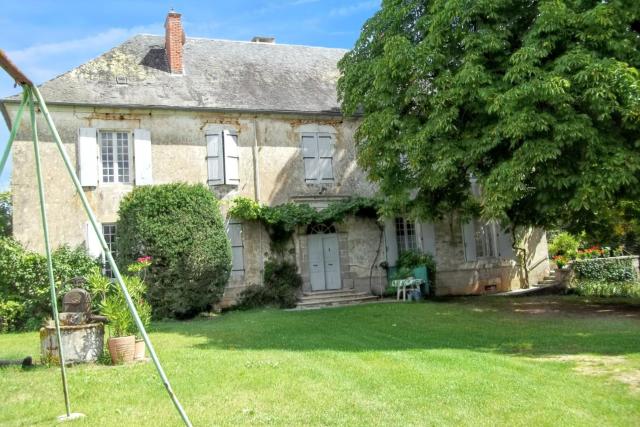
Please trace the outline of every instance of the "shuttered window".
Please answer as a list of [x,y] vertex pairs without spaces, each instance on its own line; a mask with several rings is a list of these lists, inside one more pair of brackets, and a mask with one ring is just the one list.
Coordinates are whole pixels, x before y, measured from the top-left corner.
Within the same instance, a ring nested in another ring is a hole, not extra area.
[[334,182],[334,177],[333,165],[334,157],[334,143],[332,134],[328,133],[301,133],[301,143],[304,163],[305,181],[309,183],[313,183]]
[[232,253],[232,271],[236,274],[241,274],[244,270],[244,250],[242,234],[242,223],[233,221],[230,221],[227,226],[227,234],[230,241]]
[[210,131],[206,133],[208,182],[209,186],[224,185],[238,185],[240,181],[239,170],[239,163],[240,157],[238,143],[238,136],[236,132],[232,130],[220,130],[214,131]]
[[414,250],[417,248],[416,239],[416,232],[415,223],[399,217],[395,219],[396,233],[396,238],[397,244],[398,254],[402,254],[404,252]]
[[100,151],[101,181],[104,183],[131,183],[131,178],[132,148],[130,142],[131,136],[129,132],[115,131],[100,131],[99,135]]

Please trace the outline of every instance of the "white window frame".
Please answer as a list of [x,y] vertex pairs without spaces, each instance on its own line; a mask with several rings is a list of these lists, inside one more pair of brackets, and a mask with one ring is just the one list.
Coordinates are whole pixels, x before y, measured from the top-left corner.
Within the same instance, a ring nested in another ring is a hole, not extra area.
[[[300,145],[302,152],[304,176],[305,182],[308,184],[325,184],[335,182],[335,170],[334,166],[335,152],[335,137],[333,133],[327,132],[300,132]],[[313,137],[315,142],[315,156],[306,155],[304,147],[304,138]],[[319,142],[321,137],[330,139],[330,144],[331,156],[329,157],[321,155],[320,144]],[[322,160],[328,160],[330,163],[331,178],[323,178],[320,164]],[[311,159],[316,163],[316,172],[318,174],[314,177],[309,177],[307,170],[306,160]]]
[[[97,134],[98,144],[98,151],[99,157],[98,161],[99,175],[99,182],[104,185],[114,185],[123,184],[128,185],[134,183],[135,175],[134,165],[133,146],[134,142],[133,138],[133,134],[130,130],[120,129],[99,129]],[[128,177],[128,181],[120,181],[119,178],[118,159],[117,150],[117,133],[127,134],[127,147],[129,163]],[[113,181],[105,181],[103,161],[103,135],[108,133],[112,134],[112,141],[113,159],[111,165],[113,169]]]
[[[102,232],[108,247],[109,251],[114,259],[116,258],[117,254],[117,250],[115,246],[116,242],[117,224],[115,223],[102,223]],[[106,260],[106,256],[107,255],[103,254],[103,272],[106,277],[114,278],[113,272],[110,265]],[[113,232],[106,232],[112,228]]]
[[499,225],[494,221],[484,221],[478,218],[474,218],[473,222],[474,230],[474,242],[476,253],[476,259],[495,259],[499,257],[499,251],[498,242],[499,236],[498,229]]
[[[418,241],[418,229],[415,222],[406,219],[402,217],[397,217],[394,219],[395,227],[395,232],[398,255],[399,256],[404,252],[411,251],[419,250]],[[408,233],[411,228],[413,230],[413,234]]]

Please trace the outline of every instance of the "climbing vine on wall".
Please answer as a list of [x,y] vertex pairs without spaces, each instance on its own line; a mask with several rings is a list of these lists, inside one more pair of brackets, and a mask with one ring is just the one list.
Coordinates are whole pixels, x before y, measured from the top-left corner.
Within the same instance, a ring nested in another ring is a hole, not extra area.
[[307,204],[291,202],[275,206],[271,206],[260,204],[249,198],[239,196],[232,200],[228,216],[236,219],[248,221],[257,221],[263,224],[271,239],[272,247],[276,250],[283,249],[292,236],[298,226],[306,226],[320,224],[329,224],[342,222],[348,216],[355,216],[378,220],[381,200],[374,198],[358,197],[334,202],[320,212]]

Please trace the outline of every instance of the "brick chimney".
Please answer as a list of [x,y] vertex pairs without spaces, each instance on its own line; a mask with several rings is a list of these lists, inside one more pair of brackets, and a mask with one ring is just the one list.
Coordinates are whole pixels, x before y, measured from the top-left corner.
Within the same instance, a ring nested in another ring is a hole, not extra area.
[[185,33],[184,33],[181,21],[181,14],[171,10],[168,14],[165,23],[165,50],[169,71],[173,74],[183,74],[183,46],[185,42]]

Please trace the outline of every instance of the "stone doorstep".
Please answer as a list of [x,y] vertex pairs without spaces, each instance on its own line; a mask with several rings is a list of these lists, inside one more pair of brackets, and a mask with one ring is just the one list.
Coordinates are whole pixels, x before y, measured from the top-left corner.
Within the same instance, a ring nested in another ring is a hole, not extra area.
[[307,303],[324,302],[343,301],[347,301],[355,299],[366,298],[373,296],[373,295],[367,293],[361,292],[363,293],[358,293],[339,295],[315,296],[302,298],[300,301],[301,304]]
[[353,305],[362,303],[378,301],[378,297],[371,295],[366,295],[364,296],[330,300],[318,301],[307,301],[301,302],[297,305],[297,309],[316,308]]
[[349,295],[359,293],[363,293],[352,289],[346,289],[341,289],[332,290],[324,291],[309,291],[303,292],[302,298],[309,297],[323,296],[336,295]]

